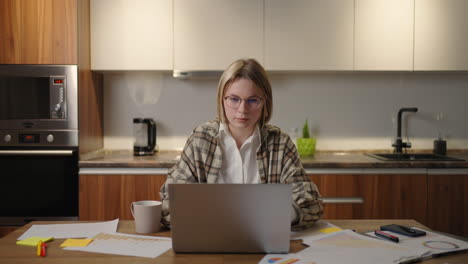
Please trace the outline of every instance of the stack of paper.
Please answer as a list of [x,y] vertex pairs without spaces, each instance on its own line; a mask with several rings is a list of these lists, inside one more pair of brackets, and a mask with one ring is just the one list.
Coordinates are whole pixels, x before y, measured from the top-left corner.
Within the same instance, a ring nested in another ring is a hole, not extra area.
[[24,233],[17,239],[22,240],[31,237],[52,237],[56,239],[65,238],[84,238],[88,237],[93,236],[101,232],[116,232],[119,220],[120,219],[116,219],[111,221],[95,223],[88,223],[66,224],[51,224],[33,225]]
[[100,233],[92,238],[93,242],[86,247],[67,247],[63,249],[70,250],[92,252],[110,254],[155,258],[172,247],[172,243],[170,238],[147,236],[116,233],[111,234],[107,233]]
[[267,254],[259,263],[263,264],[282,263],[292,263],[296,264],[315,263],[325,264],[346,263],[372,264],[376,263],[383,264],[394,264],[409,259],[414,259],[425,253],[428,250],[406,248],[395,243],[379,240],[356,233],[351,230],[343,230],[341,231],[308,237],[303,239],[304,243],[310,246],[309,247],[297,253],[284,255],[274,254]]
[[55,224],[33,225],[21,236],[18,239],[18,244],[24,243],[37,245],[37,238],[45,237],[56,238],[87,238],[89,239],[71,240],[66,241],[60,246],[67,250],[83,251],[110,254],[155,258],[172,247],[172,243],[170,238],[148,236],[134,235],[116,233],[119,220],[115,220],[106,222],[92,223],[64,224]]
[[314,235],[302,236],[303,243],[310,246],[309,247],[295,254],[268,254],[258,263],[263,264],[300,264],[321,263],[319,264],[350,263],[369,264],[378,263],[382,264],[409,263],[417,262],[423,260],[433,257],[449,254],[458,251],[468,249],[468,243],[460,240],[427,231],[425,236],[419,237],[410,237],[401,235],[388,231],[391,235],[399,237],[400,242],[396,243],[374,238],[373,231],[363,235],[356,233],[351,230],[344,230],[327,234],[320,234],[316,232]]

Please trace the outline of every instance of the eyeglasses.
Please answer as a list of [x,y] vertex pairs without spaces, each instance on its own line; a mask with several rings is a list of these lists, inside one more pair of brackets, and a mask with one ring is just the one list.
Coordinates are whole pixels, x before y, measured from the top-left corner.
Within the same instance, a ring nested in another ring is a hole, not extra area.
[[242,101],[244,101],[247,107],[251,109],[258,109],[262,104],[262,99],[260,98],[254,97],[246,99],[242,99],[236,96],[228,96],[224,97],[225,100],[228,107],[235,109],[239,107]]

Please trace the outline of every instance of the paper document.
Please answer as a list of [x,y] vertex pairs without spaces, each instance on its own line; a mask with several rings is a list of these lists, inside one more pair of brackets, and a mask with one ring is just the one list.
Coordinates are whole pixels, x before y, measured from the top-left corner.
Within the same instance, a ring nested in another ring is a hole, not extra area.
[[[424,250],[429,251],[430,255],[454,251],[467,250],[468,248],[468,242],[467,242],[453,238],[439,234],[425,230],[426,234],[425,236],[415,237],[410,237],[399,234],[389,231],[383,231],[386,233],[390,234],[399,238],[399,244],[406,247],[416,249],[420,249]],[[374,237],[376,237],[373,231],[365,234]],[[419,228],[411,227],[417,229]]]
[[147,236],[118,233],[101,233],[91,238],[94,240],[86,247],[64,247],[65,250],[83,251],[90,252],[100,253],[121,255],[142,257],[155,258],[165,252],[173,246],[170,238],[162,237]]
[[311,238],[305,239],[304,243],[311,246],[297,253],[298,257],[321,264],[330,264],[347,262],[352,263],[367,264],[372,264],[377,263],[382,264],[386,263],[393,264],[410,259],[415,259],[426,252],[428,250],[407,248],[392,242],[383,241],[368,237],[349,230],[341,231]]
[[268,254],[264,256],[264,258],[257,264],[310,264],[321,264],[309,261],[305,258],[296,254],[292,253],[288,254]]
[[65,224],[47,224],[33,225],[24,233],[17,240],[22,240],[31,237],[52,237],[56,239],[65,238],[86,238],[95,235],[99,233],[104,232],[112,233],[117,231],[117,227],[120,219],[116,219],[111,221],[94,223],[87,223]]
[[305,239],[305,238],[334,232],[341,231],[342,229],[338,227],[337,226],[323,220],[318,220],[314,225],[307,229],[300,231],[292,231],[290,237],[291,240]]

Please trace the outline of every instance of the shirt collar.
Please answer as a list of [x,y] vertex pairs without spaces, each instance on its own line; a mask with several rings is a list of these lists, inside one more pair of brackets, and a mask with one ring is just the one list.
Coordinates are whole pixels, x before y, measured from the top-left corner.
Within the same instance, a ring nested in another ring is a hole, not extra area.
[[[232,136],[227,126],[222,122],[220,122],[219,129],[219,133],[218,135],[219,137],[226,136],[226,135],[232,137]],[[259,143],[260,141],[261,135],[259,126],[257,123],[255,130],[253,134],[252,140],[254,140],[258,139]],[[248,140],[251,138],[250,136]]]

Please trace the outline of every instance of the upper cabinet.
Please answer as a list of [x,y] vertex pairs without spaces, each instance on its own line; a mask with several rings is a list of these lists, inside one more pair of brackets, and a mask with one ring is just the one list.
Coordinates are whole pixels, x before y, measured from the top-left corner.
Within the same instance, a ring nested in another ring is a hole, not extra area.
[[91,66],[93,70],[172,70],[173,66],[173,4],[172,0],[139,0],[135,1],[131,0],[91,0]]
[[[468,10],[468,0],[299,0],[291,1],[271,0],[91,0],[91,57],[93,70],[142,70],[221,71],[236,59],[253,57],[264,65],[267,70],[278,71],[371,71],[468,70],[468,54],[465,49],[468,45],[468,18],[463,11]],[[59,37],[76,27],[68,27],[77,17],[59,16],[50,16],[24,8],[17,8],[29,0],[0,0],[0,29],[4,33],[0,36],[5,47],[0,55],[0,62],[24,63],[23,54],[30,58],[56,54],[46,51],[36,55],[30,48],[38,45],[55,48],[48,50],[63,54],[62,46],[71,44]],[[61,5],[65,8],[75,0],[40,0],[30,3],[41,6],[40,10],[49,10],[48,3],[53,1],[61,4],[54,4],[53,13]],[[26,42],[36,43],[24,48]],[[41,29],[49,24],[49,31]],[[63,18],[65,23],[61,24],[58,17]]]
[[0,0],[0,41],[1,45],[0,54],[0,64],[78,64],[77,51],[77,0]]
[[413,32],[414,10],[414,0],[355,0],[355,70],[382,70],[391,71],[400,70],[409,71],[413,70]]
[[294,1],[274,0],[265,0],[265,68],[269,70],[353,70],[353,35],[354,13],[354,1],[350,0],[298,0]]
[[468,18],[467,14],[468,6],[468,1],[464,0],[416,0],[415,15],[415,59],[414,70],[419,70],[428,71],[432,70],[451,71],[464,71],[468,70],[468,54],[467,50],[468,44]]
[[223,70],[232,62],[240,58],[254,58],[263,64],[263,0],[174,0],[174,69],[183,71],[190,70]]

